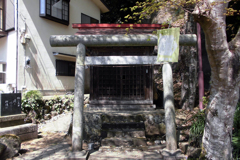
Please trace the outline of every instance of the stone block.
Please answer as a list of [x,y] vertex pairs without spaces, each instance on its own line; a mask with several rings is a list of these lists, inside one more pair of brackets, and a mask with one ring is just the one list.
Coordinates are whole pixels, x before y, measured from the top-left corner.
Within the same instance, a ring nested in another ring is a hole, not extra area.
[[144,138],[127,138],[123,137],[125,138],[107,138],[103,139],[101,143],[103,147],[104,146],[146,146],[146,139]]
[[20,140],[28,140],[33,138],[37,138],[38,129],[38,125],[36,124],[24,124],[22,125],[9,127],[3,128],[0,130],[0,136],[3,135],[10,134],[14,134],[20,137],[24,138]]
[[188,146],[187,153],[187,154],[189,158],[199,158],[199,157],[201,153],[201,148],[197,148],[190,146]]
[[9,93],[7,94],[0,94],[0,116],[12,115],[17,114],[21,114],[21,93]]
[[107,132],[107,136],[108,138],[111,137],[125,137],[140,138],[146,138],[145,135],[145,131],[143,130],[112,130]]
[[24,120],[26,116],[26,114],[19,114],[15,115],[10,115],[4,116],[0,116],[0,128],[14,126],[24,124]]
[[0,154],[0,159],[4,159],[3,160],[8,158],[12,158],[14,156],[19,152],[21,144],[21,141],[19,137],[13,134],[9,134],[1,136],[0,137],[0,144],[2,144],[6,146],[6,149],[2,152],[4,153]]
[[89,156],[89,152],[87,152],[84,150],[77,152],[70,152],[62,159],[67,160],[87,160],[88,156]]
[[186,154],[189,144],[188,142],[180,142],[179,145],[180,150],[181,149],[184,154]]

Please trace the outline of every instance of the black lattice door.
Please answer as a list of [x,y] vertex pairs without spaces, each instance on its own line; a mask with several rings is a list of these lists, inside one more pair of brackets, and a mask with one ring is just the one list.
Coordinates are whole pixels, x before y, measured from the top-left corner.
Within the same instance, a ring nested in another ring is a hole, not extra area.
[[96,67],[91,67],[92,79],[92,94],[91,99],[100,100],[144,100],[149,99],[151,71],[151,66],[100,66]]

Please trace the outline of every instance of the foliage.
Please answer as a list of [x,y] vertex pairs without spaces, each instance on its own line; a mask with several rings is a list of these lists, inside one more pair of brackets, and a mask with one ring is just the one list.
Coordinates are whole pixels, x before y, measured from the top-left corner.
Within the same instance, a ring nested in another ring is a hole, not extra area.
[[23,99],[31,99],[29,98],[38,99],[42,99],[42,95],[40,91],[36,90],[30,90],[32,91],[28,91],[23,94]]
[[202,102],[205,108],[206,108],[209,100],[208,98],[204,96],[203,98],[202,96]]
[[[40,119],[42,115],[41,112],[43,108],[44,104],[44,101],[43,101],[41,92],[37,91],[38,90],[34,90],[26,92],[23,94],[22,103],[22,111],[28,115],[30,115],[31,113],[31,118],[36,119]],[[35,116],[32,117],[32,115],[33,115]]]
[[191,118],[190,120],[194,121],[193,122],[190,128],[190,139],[189,139],[192,143],[193,146],[200,147],[201,145],[201,140],[203,135],[205,124],[205,109],[201,111],[200,111],[192,117]]
[[[164,11],[166,7],[167,8],[175,11],[175,16],[177,16],[183,11],[191,13],[194,9],[195,4],[201,1],[202,0],[170,0],[166,1],[150,0],[146,0],[144,1],[136,1],[135,5],[130,6],[121,6],[121,11],[126,14],[125,15],[126,22],[130,22],[142,23],[143,19],[148,19],[151,15],[159,11],[160,10]],[[230,0],[229,2],[229,6],[226,10],[226,17],[227,15],[226,21],[227,25],[226,27],[227,37],[228,41],[235,37],[236,34],[240,25],[240,0]],[[214,2],[210,4],[212,5],[212,6],[217,4],[218,3]],[[165,22],[169,24],[172,20],[170,18],[169,22]],[[170,10],[166,10],[167,13]],[[220,2],[223,3],[227,3],[225,2]],[[123,21],[122,18],[121,21]]]
[[227,37],[228,41],[231,41],[235,36],[235,35],[237,32],[240,25],[240,0],[231,0],[233,1],[229,2],[229,8],[227,10],[227,16],[226,21],[227,25],[226,27]]
[[[124,1],[120,0],[103,0],[103,1],[108,7],[110,11],[106,13],[101,14],[101,23],[121,23],[125,21],[125,16],[131,13],[131,11],[129,10],[119,10],[122,8],[127,8],[131,7],[135,5],[137,1],[143,2],[145,0],[128,0]],[[134,23],[137,21],[131,20],[129,20],[128,23]]]
[[233,157],[237,159],[239,156],[240,158],[240,104],[239,102],[236,108],[235,114],[234,115],[233,130],[232,142],[233,146]]
[[36,122],[43,118],[43,110],[48,110],[48,113],[52,111],[56,111],[59,115],[60,114],[65,110],[67,110],[69,111],[73,109],[74,105],[74,95],[59,96],[55,96],[52,98],[47,100],[43,100],[43,96],[42,96],[41,92],[40,92],[36,90],[31,90],[33,91],[29,91],[23,94],[22,103],[22,111],[27,114],[27,116],[26,120],[29,119],[33,122],[35,123]]
[[54,97],[50,99],[45,101],[45,106],[47,106],[53,111],[57,111],[58,113],[62,113],[65,109],[69,110],[73,109],[74,103],[74,95],[65,95],[67,96],[62,97],[64,96],[54,96]]

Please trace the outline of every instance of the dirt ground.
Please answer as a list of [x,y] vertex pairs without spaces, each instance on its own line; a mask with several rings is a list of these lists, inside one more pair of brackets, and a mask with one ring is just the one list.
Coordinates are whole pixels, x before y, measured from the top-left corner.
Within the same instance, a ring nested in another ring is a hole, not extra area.
[[63,133],[52,133],[48,132],[42,133],[40,131],[38,138],[36,139],[31,140],[27,141],[21,143],[21,150],[22,154],[27,153],[25,152],[30,152],[38,150],[43,148],[47,148],[47,147],[61,143],[66,142],[69,144],[71,144],[71,140],[70,137],[63,137],[66,135]]
[[[65,114],[67,115],[61,115],[57,118],[54,119],[56,120],[50,120],[46,122],[43,124],[39,124],[39,134],[37,139],[30,140],[28,141],[22,142],[21,146],[20,155],[23,154],[35,151],[40,149],[47,148],[54,145],[61,143],[66,143],[70,145],[72,144],[70,136],[64,136],[66,135],[68,123],[65,122],[70,120],[70,114]],[[181,109],[176,110],[176,115],[177,119],[175,120],[179,123],[177,124],[181,123],[178,119],[186,120],[186,119],[191,117],[191,113],[195,112],[196,113],[198,109],[197,108],[193,110],[195,111],[184,111]],[[86,149],[87,145],[88,144],[84,144],[83,148]],[[63,124],[58,126],[57,128],[55,124]]]

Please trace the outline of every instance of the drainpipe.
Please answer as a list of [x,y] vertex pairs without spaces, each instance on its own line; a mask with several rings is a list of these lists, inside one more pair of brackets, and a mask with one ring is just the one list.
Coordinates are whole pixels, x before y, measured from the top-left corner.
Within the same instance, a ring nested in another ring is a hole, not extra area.
[[198,48],[198,52],[199,68],[199,74],[198,78],[199,90],[199,106],[200,110],[203,110],[204,106],[203,105],[204,87],[204,77],[202,69],[202,54],[201,39],[201,28],[199,23],[197,23],[197,38]]
[[16,38],[16,81],[15,85],[16,89],[15,88],[15,93],[17,93],[18,85],[18,0],[15,0],[15,24]]

